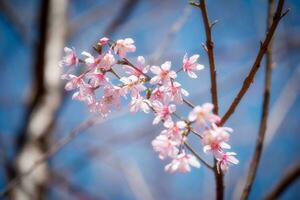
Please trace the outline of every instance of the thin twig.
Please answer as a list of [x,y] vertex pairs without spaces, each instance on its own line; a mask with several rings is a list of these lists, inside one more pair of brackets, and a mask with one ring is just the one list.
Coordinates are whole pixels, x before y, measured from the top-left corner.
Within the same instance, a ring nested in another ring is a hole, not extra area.
[[283,16],[287,14],[288,10],[282,14],[283,7],[284,3],[284,0],[279,0],[278,4],[273,20],[272,24],[263,42],[262,42],[259,50],[254,63],[249,73],[245,79],[242,86],[237,95],[225,114],[222,118],[220,125],[223,125],[229,118],[234,112],[236,108],[245,94],[248,90],[260,66],[260,64],[264,55],[265,54],[274,34],[275,31],[279,23]]
[[19,184],[22,179],[28,176],[38,167],[55,154],[76,137],[83,131],[89,128],[95,124],[96,124],[98,118],[92,118],[87,120],[71,131],[68,135],[63,138],[50,148],[49,149],[44,155],[35,161],[33,165],[29,167],[26,171],[18,176],[8,183],[5,187],[0,193],[0,197],[6,196],[8,192],[13,188]]
[[[263,104],[262,113],[259,131],[258,137],[256,143],[255,151],[253,155],[252,159],[250,163],[250,168],[248,173],[246,182],[242,193],[241,200],[245,200],[248,199],[256,174],[257,170],[260,160],[263,149],[264,141],[266,132],[269,113],[270,95],[271,84],[272,78],[272,41],[271,41],[268,47],[266,54],[266,61],[265,80],[264,91]],[[267,32],[270,27],[272,23],[274,10],[274,0],[269,0],[268,3],[268,7],[267,28]]]
[[216,20],[213,24],[210,23],[207,11],[206,4],[205,0],[201,0],[199,5],[198,7],[200,8],[202,16],[204,26],[205,30],[206,38],[206,45],[207,53],[209,61],[210,72],[211,88],[212,102],[214,106],[213,112],[216,114],[218,114],[218,103],[217,84],[216,71],[214,55],[214,43],[212,39],[212,35],[211,31],[213,26],[216,24]]
[[194,153],[192,154],[198,158],[196,159],[199,159],[205,166],[211,170],[215,169],[212,167],[214,166],[212,166],[205,161],[205,160],[201,158],[199,154],[193,149],[189,143],[185,142],[184,143],[184,144],[191,153]]
[[[213,112],[218,115],[218,101],[217,84],[216,71],[214,55],[214,44],[212,39],[212,35],[211,31],[213,27],[217,22],[217,21],[213,22],[212,24],[210,23],[207,11],[206,4],[205,0],[200,0],[200,4],[193,4],[200,8],[206,36],[206,45],[203,45],[207,53],[209,61],[210,72],[211,88],[211,95],[213,106],[214,104]],[[222,172],[219,173],[217,167],[217,162],[215,158],[214,159],[214,169],[213,167],[216,183],[216,199],[221,200],[224,198],[224,183],[223,176],[224,176]]]
[[295,181],[299,178],[300,174],[300,163],[298,163],[295,167],[288,171],[284,177],[283,177],[273,189],[273,190],[268,193],[265,197],[264,199],[267,200],[271,200],[278,199],[279,196]]

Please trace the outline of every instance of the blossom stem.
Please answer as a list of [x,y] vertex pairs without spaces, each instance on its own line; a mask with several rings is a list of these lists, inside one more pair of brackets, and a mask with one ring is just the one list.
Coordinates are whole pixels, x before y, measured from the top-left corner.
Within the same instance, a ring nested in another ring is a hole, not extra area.
[[176,75],[177,74],[183,70],[182,66],[181,68],[176,71]]
[[214,169],[213,166],[212,166],[203,159],[201,157],[192,147],[189,143],[185,142],[184,143],[185,147],[196,157],[197,157],[197,159],[201,161],[208,169],[212,170]]
[[194,104],[187,100],[183,98],[183,102],[187,104],[189,107],[194,108],[196,106]]
[[203,136],[199,133],[194,130],[195,129],[190,128],[190,132],[191,132],[197,136],[201,139],[203,139]]
[[121,76],[117,74],[115,70],[112,68],[108,71],[115,75],[118,79],[121,79]]
[[123,58],[124,61],[131,67],[137,71],[142,74],[146,77],[147,81],[151,79],[150,76],[146,75],[148,74],[143,73],[143,71],[142,71],[133,65],[127,58]]

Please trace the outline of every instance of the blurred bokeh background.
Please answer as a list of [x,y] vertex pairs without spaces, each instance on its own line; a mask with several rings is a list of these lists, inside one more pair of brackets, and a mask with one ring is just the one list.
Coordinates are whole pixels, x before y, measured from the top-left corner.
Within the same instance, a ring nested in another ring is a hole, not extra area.
[[[199,9],[191,7],[187,1],[175,0],[24,0],[0,0],[0,79],[1,83],[0,104],[0,188],[4,188],[11,178],[20,172],[13,167],[22,164],[28,168],[36,158],[85,120],[93,116],[81,102],[71,101],[71,96],[63,91],[59,76],[58,61],[62,55],[64,46],[74,47],[77,51],[92,51],[92,45],[100,38],[105,36],[115,39],[131,37],[135,40],[137,51],[129,55],[131,60],[135,60],[137,56],[143,55],[148,63],[160,64],[171,59],[173,67],[180,66],[184,54],[200,53],[200,63],[207,65],[207,56],[201,45],[206,40]],[[156,153],[152,151],[151,142],[162,129],[158,126],[152,126],[152,115],[138,114],[130,114],[125,104],[123,110],[98,123],[75,138],[49,159],[48,163],[41,171],[46,170],[49,177],[34,177],[36,182],[48,182],[39,196],[49,199],[213,199],[215,190],[214,177],[204,166],[187,174],[167,174],[163,169],[166,162],[159,160]],[[259,199],[274,186],[287,170],[300,160],[299,130],[300,96],[300,0],[286,0],[286,6],[292,10],[281,22],[275,35],[273,52],[274,66],[269,124],[265,148],[251,194],[249,199]],[[259,41],[264,38],[267,18],[267,0],[217,0],[206,2],[211,21],[219,20],[213,30],[221,115],[225,112],[241,85],[253,62],[259,46]],[[261,114],[264,74],[264,61],[253,84],[230,120],[225,124],[235,129],[230,142],[240,161],[240,165],[232,167],[226,175],[226,199],[237,199],[240,195],[255,143]],[[179,75],[179,80],[191,95],[189,99],[197,105],[210,100],[209,67],[199,73],[197,81]],[[282,196],[282,199],[300,199],[300,181],[296,181]],[[194,138],[193,145],[206,159],[211,160],[211,156],[202,154],[200,141]],[[179,110],[183,113],[188,112],[183,105]],[[24,196],[30,184],[25,182]],[[21,155],[25,148],[29,151],[25,156]]]

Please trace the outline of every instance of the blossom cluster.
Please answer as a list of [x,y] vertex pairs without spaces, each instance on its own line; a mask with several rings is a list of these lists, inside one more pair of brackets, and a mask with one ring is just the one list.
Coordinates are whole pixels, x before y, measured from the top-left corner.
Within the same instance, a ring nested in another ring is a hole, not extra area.
[[[189,134],[196,134],[203,145],[203,151],[207,153],[212,153],[217,161],[218,170],[227,171],[229,164],[239,164],[234,152],[225,152],[231,147],[228,143],[232,129],[230,128],[219,126],[220,117],[213,113],[213,105],[210,103],[205,103],[201,106],[193,106],[186,119],[180,116],[176,112],[176,107],[182,104],[186,103],[185,97],[189,94],[176,79],[180,72],[185,73],[191,78],[197,78],[196,72],[204,69],[204,66],[198,63],[199,55],[192,55],[190,58],[186,53],[182,61],[182,65],[176,72],[172,68],[172,63],[169,61],[164,62],[161,66],[153,66],[147,65],[144,56],[138,56],[134,65],[126,57],[127,53],[136,51],[133,39],[129,38],[114,41],[104,37],[100,39],[94,48],[97,54],[95,55],[85,51],[81,53],[82,58],[79,58],[74,49],[66,47],[64,49],[65,55],[60,62],[59,65],[64,68],[64,72],[61,78],[67,81],[65,88],[67,90],[76,90],[72,98],[83,102],[87,105],[90,111],[98,113],[105,118],[113,110],[120,111],[122,98],[128,103],[130,112],[136,112],[141,111],[147,113],[153,110],[154,116],[153,124],[163,124],[164,128],[161,132],[152,142],[153,150],[158,153],[160,160],[171,159],[170,163],[165,166],[165,170],[169,172],[189,172],[192,167],[200,168],[200,162],[193,152],[188,154],[186,147]],[[122,77],[116,72],[122,71]]]

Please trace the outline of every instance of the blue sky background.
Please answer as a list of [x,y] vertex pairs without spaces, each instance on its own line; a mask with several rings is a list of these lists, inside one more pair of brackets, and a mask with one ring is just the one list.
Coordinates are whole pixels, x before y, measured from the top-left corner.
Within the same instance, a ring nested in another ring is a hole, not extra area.
[[[50,163],[52,172],[63,174],[69,182],[98,199],[132,199],[136,198],[128,180],[130,173],[127,169],[137,169],[139,174],[143,179],[154,199],[211,199],[214,192],[214,177],[205,167],[194,169],[191,173],[171,175],[163,171],[166,162],[159,160],[156,153],[152,151],[151,142],[163,127],[154,127],[150,124],[154,116],[141,113],[134,115],[126,113],[95,126],[78,137],[52,158]],[[263,154],[250,199],[259,199],[275,184],[288,168],[300,159],[299,137],[300,89],[299,73],[300,63],[300,0],[286,0],[286,6],[292,10],[281,22],[276,33],[274,43],[274,58],[275,66],[273,76],[271,98],[271,116],[280,95],[291,79],[296,77],[295,88],[288,91],[296,96],[289,107],[285,103],[279,106],[288,112],[275,134],[267,145]],[[39,0],[3,0],[12,5],[19,22],[19,27],[12,23],[4,12],[0,9],[0,79],[1,83],[0,104],[0,135],[8,154],[13,155],[14,138],[24,116],[26,100],[30,90],[36,45],[38,37]],[[239,89],[242,82],[253,62],[259,46],[259,41],[264,38],[266,22],[267,1],[257,0],[206,1],[211,21],[218,19],[219,23],[213,28],[220,108],[221,115],[225,112]],[[109,37],[115,39],[131,37],[135,40],[137,51],[130,55],[132,60],[141,54],[148,60],[166,38],[172,26],[183,14],[188,1],[160,0],[140,0],[125,23]],[[232,167],[226,175],[226,199],[234,199],[238,197],[254,146],[261,114],[264,74],[264,61],[254,82],[230,120],[226,124],[234,129],[230,142],[240,161],[240,165]],[[68,19],[70,24],[77,28],[68,35],[66,46],[74,46],[79,52],[91,49],[91,45],[98,39],[102,37],[105,30],[119,11],[124,1],[69,0]],[[184,24],[156,64],[171,60],[174,68],[180,66],[184,54],[200,53],[200,62],[207,65],[207,56],[200,44],[206,40],[199,9],[193,8]],[[53,133],[53,141],[57,141],[80,123],[91,115],[83,104],[69,98],[58,114],[58,120]],[[209,70],[207,66],[199,75],[196,81],[181,75],[179,80],[190,93],[190,100],[196,104],[201,104],[210,100]],[[66,195],[58,185],[52,185],[48,195],[50,199],[80,199],[76,193]],[[300,184],[299,180],[283,194],[282,199],[300,199]],[[79,20],[86,14],[98,8],[100,13],[96,19],[86,21],[78,25]],[[0,167],[0,183],[1,189],[6,183],[4,171]],[[202,154],[201,145],[196,138],[191,138],[196,149]],[[90,151],[98,151],[97,156],[90,157]],[[180,110],[183,114],[188,112],[184,106]],[[211,156],[203,155],[209,160]]]

